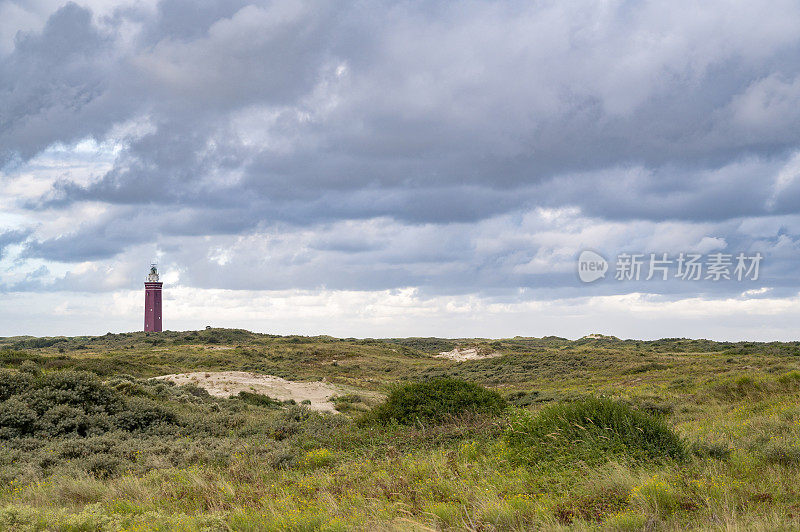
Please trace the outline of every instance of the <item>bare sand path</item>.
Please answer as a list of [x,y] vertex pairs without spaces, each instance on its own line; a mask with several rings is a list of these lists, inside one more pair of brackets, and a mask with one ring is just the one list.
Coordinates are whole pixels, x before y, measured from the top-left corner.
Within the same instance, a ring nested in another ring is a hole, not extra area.
[[204,388],[213,396],[220,397],[228,397],[236,395],[242,391],[263,394],[282,401],[292,399],[299,403],[305,400],[311,400],[310,408],[320,411],[331,412],[336,412],[333,403],[328,400],[333,396],[351,393],[353,391],[344,387],[324,382],[305,382],[291,381],[275,376],[237,371],[226,371],[222,372],[198,372],[164,375],[156,378],[173,382],[178,385],[191,384]]
[[455,348],[454,350],[447,352],[441,352],[437,355],[433,355],[438,358],[445,358],[460,362],[471,360],[477,360],[501,356],[501,353],[496,352],[484,354],[480,354],[476,348],[467,348],[463,349]]

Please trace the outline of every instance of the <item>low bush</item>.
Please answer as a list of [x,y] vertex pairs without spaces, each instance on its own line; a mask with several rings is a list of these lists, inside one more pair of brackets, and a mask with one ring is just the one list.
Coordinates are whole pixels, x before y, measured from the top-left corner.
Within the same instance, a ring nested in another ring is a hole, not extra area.
[[512,456],[516,461],[530,464],[560,462],[575,462],[598,463],[606,461],[613,457],[637,460],[684,459],[686,452],[683,443],[671,428],[660,418],[634,408],[623,402],[598,398],[587,398],[570,403],[555,404],[544,409],[537,416],[521,411],[512,420],[505,434],[505,440]]
[[351,394],[353,393],[339,396],[334,396],[329,399],[334,404],[334,408],[339,412],[344,413],[353,413],[366,411],[370,408],[366,405],[364,398],[357,394]]
[[37,361],[42,360],[40,356],[17,350],[9,349],[4,349],[0,350],[0,365],[7,367],[11,367],[16,366],[26,361]]
[[15,348],[46,348],[61,343],[67,343],[69,339],[62,337],[44,337],[40,338],[31,338],[19,341],[13,344]]
[[0,402],[4,401],[15,395],[21,393],[29,387],[34,377],[28,373],[21,373],[5,370],[0,370]]
[[103,384],[91,373],[68,371],[59,371],[39,375],[23,372],[4,372],[0,377],[0,438],[5,440],[22,437],[51,438],[66,436],[92,436],[119,429],[130,432],[144,432],[157,425],[173,425],[177,423],[176,415],[150,399],[139,397],[124,397],[117,388]]
[[315,469],[329,465],[334,461],[335,457],[331,451],[326,448],[322,448],[318,449],[314,449],[306,452],[299,465],[304,468],[309,469]]
[[361,419],[365,422],[412,424],[418,421],[440,421],[448,417],[467,412],[498,414],[508,405],[501,395],[477,384],[450,378],[440,378],[427,381],[400,385],[393,389],[385,402],[375,407]]
[[272,408],[278,408],[284,405],[282,402],[263,394],[259,394],[245,391],[240,391],[236,397],[246,403],[257,406],[262,406]]

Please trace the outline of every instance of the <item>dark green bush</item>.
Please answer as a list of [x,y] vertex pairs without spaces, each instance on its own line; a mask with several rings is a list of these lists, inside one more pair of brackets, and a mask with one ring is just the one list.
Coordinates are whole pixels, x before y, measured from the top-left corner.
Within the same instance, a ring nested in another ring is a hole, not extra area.
[[375,407],[363,418],[364,422],[412,424],[418,421],[440,421],[448,417],[467,412],[498,414],[508,405],[500,394],[476,384],[457,379],[447,378],[439,378],[426,381],[399,385],[392,390],[384,403]]
[[20,398],[40,414],[56,406],[69,405],[84,409],[88,412],[101,412],[114,413],[122,407],[121,398],[110,388],[102,384],[95,376],[90,373],[71,371],[55,371],[33,380],[30,387],[20,394]]
[[245,391],[241,391],[236,397],[246,403],[257,406],[263,406],[271,408],[278,408],[284,404],[280,401],[263,394],[259,394]]
[[33,424],[37,417],[37,413],[27,405],[14,396],[0,403],[0,439],[8,439],[21,436],[26,433]]
[[193,397],[206,399],[211,397],[207,389],[201,387],[194,384],[189,383],[179,386],[180,390]]
[[26,360],[19,365],[18,371],[22,373],[26,373],[35,376],[41,376],[41,368],[32,360]]
[[19,341],[14,344],[14,348],[43,348],[50,347],[59,343],[64,343],[68,342],[67,338],[61,337],[44,337],[40,338],[32,338]]
[[41,359],[40,356],[21,351],[9,349],[8,348],[0,350],[0,365],[8,367],[12,366],[16,366],[28,360],[37,361]]
[[118,393],[127,396],[144,396],[148,395],[148,391],[145,386],[139,383],[132,377],[125,375],[115,377],[106,381],[106,385],[113,389]]
[[329,399],[334,404],[334,408],[341,413],[354,412],[363,412],[368,410],[364,398],[357,394],[351,394],[353,393],[339,396],[334,396]]
[[119,429],[130,432],[143,432],[160,425],[174,425],[178,423],[176,415],[150,399],[138,397],[125,397],[117,388],[101,383],[94,374],[72,371],[59,371],[40,375],[6,372],[0,376],[0,439],[10,439],[30,436],[38,438],[53,438],[65,436],[87,437]]
[[126,408],[122,411],[116,414],[114,421],[114,425],[123,430],[131,432],[148,430],[152,425],[162,424],[174,424],[178,421],[175,414],[152,401],[144,398],[135,397],[127,400]]
[[29,388],[33,378],[29,373],[19,373],[7,370],[0,370],[0,401],[4,401],[12,396],[16,395]]
[[97,477],[103,478],[107,478],[115,475],[120,468],[122,462],[119,457],[107,454],[94,454],[84,460],[83,467],[87,472]]
[[661,363],[654,362],[650,362],[641,365],[630,368],[621,372],[622,374],[629,375],[644,373],[650,371],[655,371],[667,369],[669,368],[669,366]]
[[547,407],[536,416],[522,411],[512,421],[506,431],[505,440],[515,461],[531,464],[565,463],[582,461],[588,463],[604,462],[613,457],[643,461],[663,459],[683,459],[686,454],[683,442],[662,419],[636,409],[624,402],[607,399],[585,398],[574,402],[557,404]]

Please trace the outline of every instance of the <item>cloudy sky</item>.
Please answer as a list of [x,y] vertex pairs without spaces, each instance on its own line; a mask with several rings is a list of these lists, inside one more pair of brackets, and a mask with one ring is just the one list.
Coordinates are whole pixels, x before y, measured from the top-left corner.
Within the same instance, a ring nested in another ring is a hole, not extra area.
[[[275,2],[252,0],[91,0],[75,3],[56,0],[0,0],[0,335],[101,334],[142,328],[143,281],[151,260],[158,260],[165,285],[165,328],[179,330],[223,325],[267,332],[358,336],[581,336],[592,331],[632,338],[799,339],[800,301],[800,5],[795,1],[704,2],[538,1]],[[758,279],[680,279],[675,269],[651,279],[615,280],[620,254],[688,254],[762,257]],[[610,261],[606,277],[586,284],[577,277],[577,256],[589,248]]]

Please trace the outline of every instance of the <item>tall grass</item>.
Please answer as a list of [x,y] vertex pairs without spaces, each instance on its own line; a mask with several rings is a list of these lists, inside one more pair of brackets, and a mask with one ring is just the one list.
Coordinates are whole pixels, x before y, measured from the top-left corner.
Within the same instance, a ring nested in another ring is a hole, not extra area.
[[604,398],[587,398],[573,402],[548,406],[535,416],[525,412],[519,412],[509,424],[505,437],[516,460],[526,463],[555,463],[560,464],[578,461],[593,464],[605,462],[613,458],[637,460],[684,459],[686,455],[684,444],[677,435],[662,419],[638,410],[623,402]]

